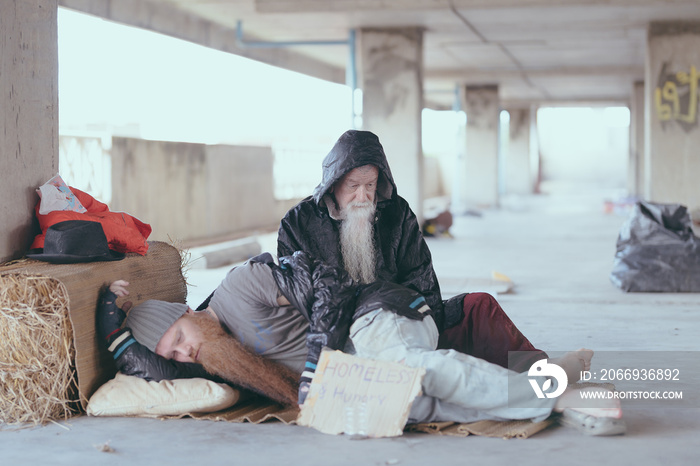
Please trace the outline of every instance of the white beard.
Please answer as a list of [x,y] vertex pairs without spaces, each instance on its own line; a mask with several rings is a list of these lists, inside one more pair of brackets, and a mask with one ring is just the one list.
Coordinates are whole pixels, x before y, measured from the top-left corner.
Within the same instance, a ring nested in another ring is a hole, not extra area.
[[373,219],[376,206],[372,203],[351,203],[342,212],[343,218],[340,228],[340,236],[341,250],[345,268],[353,280],[359,283],[367,284],[375,281],[375,270],[376,266],[375,247],[373,236]]

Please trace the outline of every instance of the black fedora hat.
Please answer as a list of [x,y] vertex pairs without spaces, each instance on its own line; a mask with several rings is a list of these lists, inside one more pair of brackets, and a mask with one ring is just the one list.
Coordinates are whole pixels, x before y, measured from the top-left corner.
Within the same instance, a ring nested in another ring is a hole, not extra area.
[[109,249],[107,240],[101,224],[97,222],[80,220],[68,220],[51,225],[46,231],[43,252],[39,254],[26,254],[30,258],[55,263],[74,263],[98,261],[111,261],[124,259],[125,255]]

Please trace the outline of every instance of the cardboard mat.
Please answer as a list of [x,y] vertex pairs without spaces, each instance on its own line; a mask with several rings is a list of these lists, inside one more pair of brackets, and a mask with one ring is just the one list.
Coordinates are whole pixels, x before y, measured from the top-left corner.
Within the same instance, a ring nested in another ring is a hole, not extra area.
[[410,432],[420,432],[432,434],[465,437],[471,435],[504,438],[502,439],[518,438],[522,439],[527,438],[553,425],[557,424],[557,420],[553,418],[549,418],[543,421],[534,423],[528,420],[500,421],[490,421],[488,420],[471,423],[437,422],[407,425],[405,431]]
[[[422,432],[440,435],[461,436],[476,435],[490,437],[499,437],[505,439],[516,438],[525,439],[551,426],[559,424],[558,415],[554,415],[540,422],[535,423],[528,420],[498,421],[491,421],[487,420],[470,423],[440,422],[423,423],[407,425],[405,431],[410,432]],[[596,387],[611,390],[615,389],[614,384],[606,383],[580,382],[569,386],[578,389],[589,387]]]
[[[529,420],[497,421],[486,420],[470,423],[442,422],[435,422],[411,424],[406,425],[404,432],[463,437],[473,435],[506,439],[526,439],[548,428],[559,424],[557,416],[553,416],[540,422],[533,422]],[[161,416],[161,418],[180,418],[188,416],[197,419],[216,421],[238,422],[239,423],[248,422],[256,424],[269,421],[280,421],[287,425],[296,424],[296,419],[300,410],[293,408],[282,409],[279,405],[261,398],[251,396],[242,398],[243,401],[228,409],[213,413],[192,413],[175,416]],[[572,385],[577,388],[596,387],[615,390],[614,384],[604,383],[580,382]]]
[[[409,433],[413,432],[418,433],[464,437],[474,435],[507,439],[514,438],[525,439],[557,423],[557,419],[549,418],[542,422],[534,423],[528,420],[518,421],[482,421],[471,423],[437,422],[414,424],[407,425],[403,432]],[[295,408],[282,409],[277,404],[263,400],[257,399],[244,402],[225,410],[213,413],[193,413],[174,416],[160,416],[164,419],[174,419],[187,417],[203,420],[235,422],[239,423],[248,422],[256,424],[269,421],[273,422],[278,421],[288,425],[295,424],[299,410]]]
[[245,400],[225,410],[212,413],[191,413],[174,416],[161,416],[165,419],[172,418],[181,418],[186,416],[201,420],[222,421],[241,423],[246,422],[257,424],[269,421],[280,421],[287,425],[294,424],[299,412],[299,408],[283,408],[279,405],[273,402],[257,398]]

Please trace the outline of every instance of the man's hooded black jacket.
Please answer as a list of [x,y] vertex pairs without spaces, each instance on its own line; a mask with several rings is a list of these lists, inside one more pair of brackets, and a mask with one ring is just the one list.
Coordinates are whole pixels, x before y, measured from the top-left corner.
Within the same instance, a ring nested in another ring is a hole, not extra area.
[[378,167],[379,173],[376,197],[377,207],[374,223],[374,238],[376,246],[377,280],[400,284],[423,295],[434,314],[435,321],[441,330],[461,320],[462,314],[461,303],[463,296],[443,303],[430,252],[421,233],[416,216],[403,198],[399,196],[382,146],[377,136],[369,131],[349,130],[340,137],[323,162],[322,180],[312,194],[289,211],[281,221],[278,236],[278,257],[289,256],[300,250],[332,266],[343,267],[339,231],[340,220],[336,214],[338,207],[332,192],[334,184],[353,169],[370,164]]

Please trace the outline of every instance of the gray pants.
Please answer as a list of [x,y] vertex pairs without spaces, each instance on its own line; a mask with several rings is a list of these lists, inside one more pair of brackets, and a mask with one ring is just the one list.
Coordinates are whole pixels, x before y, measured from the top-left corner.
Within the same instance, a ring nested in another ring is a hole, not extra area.
[[527,373],[516,373],[502,367],[453,350],[437,350],[438,330],[432,318],[426,317],[421,321],[409,319],[388,311],[380,309],[369,313],[354,322],[350,330],[350,340],[357,356],[367,358],[404,363],[408,366],[426,368],[426,374],[422,382],[423,396],[418,397],[413,403],[408,422],[452,421],[457,422],[472,422],[485,419],[494,420],[529,419],[539,421],[549,416],[556,400],[548,398],[538,399],[530,386]]

